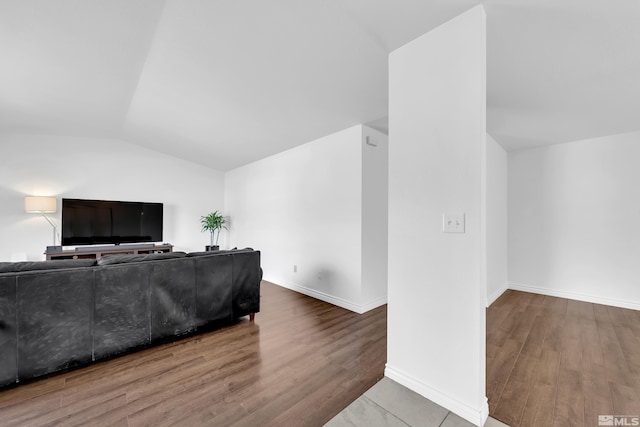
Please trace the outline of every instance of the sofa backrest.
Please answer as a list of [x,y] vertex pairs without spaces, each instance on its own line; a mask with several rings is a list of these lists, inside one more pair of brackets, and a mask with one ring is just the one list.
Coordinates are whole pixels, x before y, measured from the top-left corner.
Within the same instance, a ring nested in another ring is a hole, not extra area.
[[140,254],[118,254],[106,255],[97,260],[97,265],[104,265],[119,264],[135,262],[140,262],[162,260],[167,259],[184,258],[187,254],[184,252],[166,252],[164,253]]
[[60,260],[38,261],[10,262],[0,262],[0,273],[48,270],[74,268],[90,267],[96,265],[96,260],[92,259],[73,259],[69,260]]

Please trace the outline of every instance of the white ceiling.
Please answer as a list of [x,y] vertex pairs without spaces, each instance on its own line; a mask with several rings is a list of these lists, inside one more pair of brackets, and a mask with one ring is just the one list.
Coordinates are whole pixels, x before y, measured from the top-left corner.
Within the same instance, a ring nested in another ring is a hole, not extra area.
[[368,123],[385,130],[387,111],[387,53],[481,2],[487,10],[488,132],[508,150],[640,130],[640,2],[633,0],[253,0],[0,0],[0,133],[32,133],[121,139],[225,171],[359,123]]
[[507,149],[553,144],[640,130],[640,0],[488,0],[484,2],[487,14],[487,76],[488,132]]

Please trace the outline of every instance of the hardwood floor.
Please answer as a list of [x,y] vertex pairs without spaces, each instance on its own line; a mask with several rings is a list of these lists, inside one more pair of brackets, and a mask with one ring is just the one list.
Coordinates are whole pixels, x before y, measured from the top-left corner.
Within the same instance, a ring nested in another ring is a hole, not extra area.
[[640,416],[640,312],[613,307],[508,290],[487,311],[487,392],[491,416],[513,427],[526,426],[598,426],[598,415],[619,415]]
[[[87,426],[193,426],[204,425],[227,426],[321,426],[382,378],[386,359],[386,306],[359,315],[263,281],[261,311],[251,323],[246,317],[238,323],[212,332],[146,350],[0,392],[0,426],[38,426],[42,425]],[[622,388],[617,391],[623,395],[628,391]]]
[[[382,378],[386,356],[386,306],[359,315],[268,283],[262,282],[262,310],[251,323],[246,317],[237,323],[212,332],[131,354],[0,392],[0,426],[76,425],[89,426],[237,425],[242,426],[321,426]],[[512,426],[598,426],[598,415],[623,415],[640,416],[640,312],[509,290],[487,310],[487,391],[491,416]]]

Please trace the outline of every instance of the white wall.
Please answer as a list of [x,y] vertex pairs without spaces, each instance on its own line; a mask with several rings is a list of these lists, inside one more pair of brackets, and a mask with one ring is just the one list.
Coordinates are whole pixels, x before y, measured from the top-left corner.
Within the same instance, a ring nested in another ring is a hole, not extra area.
[[[261,250],[264,279],[277,284],[360,313],[386,303],[387,143],[387,136],[365,126],[358,125],[228,172],[226,176],[226,209],[231,218],[230,242],[232,246],[251,247]],[[377,143],[377,148],[365,144],[366,136]]]
[[487,134],[486,171],[486,224],[487,244],[486,257],[487,279],[487,307],[508,288],[507,260],[508,222],[507,195],[508,191],[507,178],[507,153],[491,136]]
[[[477,425],[482,425],[489,415],[485,392],[485,325],[486,279],[483,263],[485,249],[482,205],[486,140],[485,15],[482,6],[477,6],[390,54],[389,225],[388,344],[386,375]],[[442,232],[442,212],[466,212],[466,234],[446,234]]]
[[[361,255],[362,167],[361,162],[362,126],[355,126],[228,172],[226,176],[226,210],[231,218],[230,241],[233,246],[252,247],[261,251],[264,279],[275,283],[357,311],[360,304],[361,268]],[[297,265],[297,273],[292,269]]]
[[43,260],[45,247],[52,244],[52,228],[41,216],[24,213],[24,195],[57,196],[59,211],[51,216],[61,225],[61,201],[62,197],[154,202],[164,202],[164,241],[175,245],[174,250],[194,251],[203,250],[208,241],[208,234],[200,232],[200,216],[224,207],[224,174],[217,171],[118,140],[36,135],[2,135],[0,139],[2,154],[0,158],[0,233],[0,260],[5,261],[21,258],[23,253],[30,260]]
[[[368,127],[363,125],[362,164],[362,294],[361,298],[367,309],[386,303],[387,299],[387,286],[388,264],[387,252],[388,248],[388,136]],[[375,147],[367,143],[367,136],[370,144],[375,144]]]
[[640,288],[637,281],[640,275],[640,194],[637,187],[640,180],[640,132],[631,133],[514,152],[509,153],[509,280],[511,288],[629,308],[640,309]]

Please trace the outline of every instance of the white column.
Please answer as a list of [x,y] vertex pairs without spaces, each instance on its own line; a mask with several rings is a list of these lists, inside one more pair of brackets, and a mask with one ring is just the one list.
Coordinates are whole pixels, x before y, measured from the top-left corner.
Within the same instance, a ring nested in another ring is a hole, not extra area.
[[[486,50],[485,13],[482,6],[477,6],[390,54],[389,208],[388,358],[386,375],[477,425],[482,425],[489,415],[485,392],[485,316],[486,290],[485,181],[486,127]],[[465,213],[465,233],[443,233],[443,216],[445,212]]]

